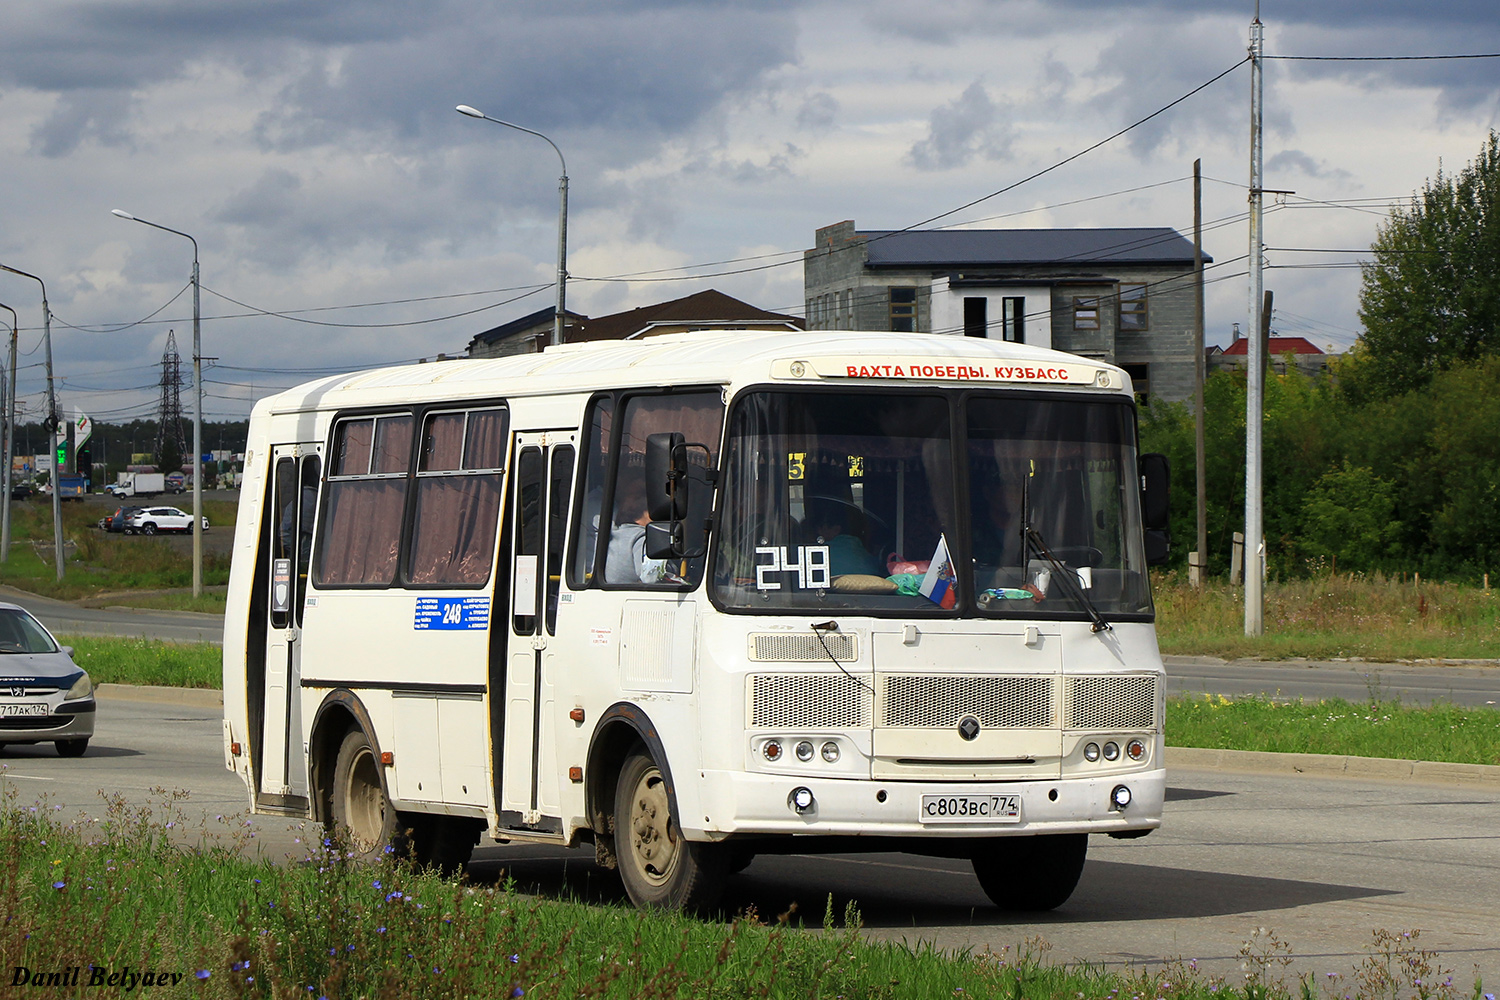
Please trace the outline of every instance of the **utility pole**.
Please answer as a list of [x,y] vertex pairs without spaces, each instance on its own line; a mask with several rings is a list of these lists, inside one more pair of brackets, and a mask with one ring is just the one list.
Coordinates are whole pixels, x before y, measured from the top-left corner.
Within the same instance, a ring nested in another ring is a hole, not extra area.
[[1245,635],[1258,636],[1264,633],[1264,583],[1265,561],[1263,519],[1263,417],[1265,374],[1264,344],[1260,332],[1264,325],[1263,308],[1263,57],[1264,31],[1257,0],[1255,18],[1250,28],[1251,90],[1249,220],[1250,328],[1253,332],[1248,346],[1246,437],[1245,551]]
[[1207,570],[1206,511],[1206,462],[1204,389],[1206,360],[1205,355],[1204,286],[1202,242],[1202,191],[1201,158],[1194,161],[1194,259],[1195,281],[1195,420],[1196,506],[1196,565],[1191,568],[1196,576],[1194,584],[1200,591],[1205,587]]

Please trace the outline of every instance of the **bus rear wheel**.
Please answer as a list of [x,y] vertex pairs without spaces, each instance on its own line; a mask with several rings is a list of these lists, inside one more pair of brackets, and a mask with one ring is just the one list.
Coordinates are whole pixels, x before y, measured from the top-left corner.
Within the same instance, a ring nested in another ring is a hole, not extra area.
[[381,775],[381,767],[368,737],[362,729],[356,728],[346,734],[339,748],[333,773],[331,811],[334,828],[348,837],[350,849],[358,856],[373,860],[386,852],[386,848],[395,846],[399,829],[397,813],[387,799]]
[[647,751],[639,749],[626,758],[617,782],[614,809],[614,835],[620,876],[630,899],[639,907],[703,912],[717,904],[728,872],[728,855],[723,845],[688,841],[682,836],[676,817],[672,815],[671,800],[662,770]]
[[976,844],[972,865],[981,887],[996,906],[1007,911],[1048,911],[1062,905],[1072,894],[1081,876],[1087,854],[1087,834],[1078,833],[989,839]]

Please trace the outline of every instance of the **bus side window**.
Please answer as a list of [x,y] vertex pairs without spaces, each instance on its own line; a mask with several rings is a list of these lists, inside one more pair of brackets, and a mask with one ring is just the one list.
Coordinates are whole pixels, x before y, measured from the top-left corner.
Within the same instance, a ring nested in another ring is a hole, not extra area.
[[565,536],[570,495],[573,481],[574,449],[569,445],[563,445],[554,449],[551,456],[547,534],[546,632],[555,635],[557,610],[563,565]]
[[[689,444],[706,446],[687,449],[691,466],[715,466],[724,413],[722,398],[718,390],[661,395],[634,395],[625,402],[615,470],[610,536],[605,556],[604,583],[637,587],[670,587],[695,586],[703,574],[703,557],[687,560],[654,560],[644,557],[644,538],[647,519],[644,463],[646,443],[651,433],[680,432]],[[688,530],[701,532],[712,501],[713,489],[704,476],[695,473],[690,495],[695,509],[689,512]]]
[[582,460],[584,471],[581,493],[573,534],[573,554],[569,567],[568,583],[571,589],[580,590],[590,585],[593,580],[603,513],[614,400],[607,396],[601,396],[593,404]]

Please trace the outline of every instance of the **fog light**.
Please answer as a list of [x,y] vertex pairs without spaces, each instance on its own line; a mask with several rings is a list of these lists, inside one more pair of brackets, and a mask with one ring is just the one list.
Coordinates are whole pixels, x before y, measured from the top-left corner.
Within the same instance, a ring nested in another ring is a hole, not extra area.
[[809,811],[814,807],[814,796],[810,789],[803,787],[796,787],[788,796],[788,806],[800,815]]
[[1120,750],[1117,744],[1113,742],[1107,742],[1103,748],[1103,756],[1108,761],[1114,761],[1118,759],[1120,755]]
[[1096,762],[1100,756],[1100,748],[1098,744],[1091,742],[1084,747],[1083,754],[1084,758],[1090,762]]
[[798,760],[804,762],[808,762],[813,758],[814,752],[814,745],[809,741],[800,741],[795,748],[795,754]]
[[763,745],[762,752],[766,760],[773,762],[779,760],[782,755],[782,747],[779,741],[775,740],[768,740]]
[[1119,810],[1123,810],[1128,807],[1132,799],[1132,795],[1128,787],[1121,785],[1115,787],[1111,793],[1110,798],[1114,808]]
[[821,749],[821,755],[824,760],[829,763],[834,763],[838,761],[840,757],[840,748],[836,742],[831,741],[824,743]]
[[1133,761],[1139,761],[1144,758],[1146,751],[1144,743],[1139,740],[1131,740],[1126,747],[1126,755]]

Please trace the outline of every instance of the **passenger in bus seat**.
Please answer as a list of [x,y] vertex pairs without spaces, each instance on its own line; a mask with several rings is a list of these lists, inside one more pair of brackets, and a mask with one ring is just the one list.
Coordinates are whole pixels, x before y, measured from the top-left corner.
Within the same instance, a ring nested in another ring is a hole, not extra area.
[[646,500],[644,474],[643,470],[622,465],[615,500],[616,522],[611,531],[604,569],[605,583],[625,584],[674,582],[677,578],[670,570],[667,560],[647,558],[645,554],[645,527],[650,521]]

